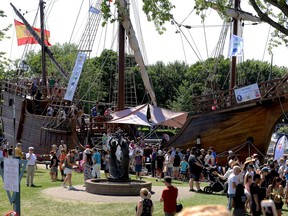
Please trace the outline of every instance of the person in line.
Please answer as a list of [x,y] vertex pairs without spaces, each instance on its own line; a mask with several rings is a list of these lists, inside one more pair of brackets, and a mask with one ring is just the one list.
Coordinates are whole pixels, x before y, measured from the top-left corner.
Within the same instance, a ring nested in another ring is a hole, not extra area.
[[190,154],[188,161],[189,166],[190,176],[189,184],[190,190],[191,192],[195,192],[194,188],[193,187],[195,181],[196,191],[197,192],[202,192],[202,190],[200,188],[200,183],[199,183],[202,170],[204,167],[204,166],[197,157],[199,154],[196,147],[193,147]]
[[164,163],[165,159],[162,153],[162,150],[158,150],[158,151],[157,155],[155,159],[156,171],[156,181],[161,180],[163,171]]
[[26,185],[27,187],[32,186],[30,187],[35,187],[34,183],[35,167],[37,158],[35,154],[34,153],[34,149],[33,147],[29,147],[28,150],[29,151],[26,155],[26,159],[28,160],[27,167],[27,172]]
[[71,190],[75,189],[72,185],[72,176],[73,166],[76,166],[77,168],[77,164],[75,162],[75,151],[73,148],[66,156],[64,164],[65,163],[64,173],[66,176],[62,185],[65,189],[66,187],[66,183],[70,184],[68,189]]
[[172,185],[172,178],[169,176],[165,176],[164,179],[164,183],[166,187],[167,188],[163,189],[162,194],[160,199],[161,200],[159,201],[164,203],[163,207],[164,213],[165,216],[174,216],[176,212],[176,208],[178,193],[178,188]]
[[59,152],[61,152],[61,150],[64,150],[66,154],[67,152],[67,146],[64,141],[65,140],[61,140],[60,143],[59,148]]
[[93,154],[92,158],[93,164],[92,177],[100,179],[101,178],[100,174],[101,166],[101,155],[98,150],[97,148],[93,148]]
[[141,151],[139,150],[136,151],[136,156],[134,157],[135,169],[136,175],[136,179],[140,178],[141,179],[142,179],[141,174],[142,170],[142,166],[144,162],[144,159],[142,155],[141,156]]
[[181,162],[180,165],[180,177],[183,182],[185,182],[187,174],[188,168],[189,170],[189,165],[186,159],[186,157],[183,157]]
[[151,159],[151,176],[154,177],[156,176],[156,164],[155,159],[157,155],[157,147],[154,146],[152,149],[152,152],[150,157]]
[[61,173],[61,180],[59,181],[64,181],[64,176],[65,178],[64,171],[65,165],[64,161],[65,163],[66,153],[64,149],[62,150],[61,151],[59,158],[58,157],[59,163],[59,169]]
[[83,163],[84,169],[84,184],[85,186],[85,181],[89,179],[92,179],[92,167],[93,163],[92,158],[92,153],[90,149],[86,149],[84,152],[84,153],[86,156]]
[[232,203],[233,202],[232,206],[234,207],[233,216],[244,216],[246,215],[246,211],[245,206],[247,200],[247,196],[245,194],[244,189],[244,185],[240,183],[236,187],[235,197],[234,195]]
[[244,192],[247,198],[245,206],[246,210],[246,212],[249,212],[250,210],[250,206],[251,196],[250,187],[252,183],[253,179],[253,177],[249,174],[247,175],[245,175],[244,182],[244,188],[245,186]]
[[102,157],[104,168],[104,174],[106,179],[108,178],[109,170],[109,155],[105,150]]
[[173,160],[173,177],[174,179],[178,179],[180,177],[179,174],[180,168],[181,158],[179,154],[179,150],[176,150],[175,153]]
[[51,157],[50,164],[50,172],[51,180],[52,182],[56,182],[57,181],[58,165],[58,160],[56,156],[56,153],[53,151],[50,152]]
[[140,191],[140,195],[141,199],[139,200],[137,205],[136,208],[136,216],[152,216],[154,210],[154,206],[152,200],[149,198],[151,198],[151,194],[148,190],[147,188],[142,188]]
[[17,143],[15,149],[15,157],[18,159],[23,159],[22,144],[21,143]]
[[230,175],[228,179],[228,201],[227,208],[230,212],[232,208],[232,204],[233,196],[234,198],[236,192],[236,188],[239,183],[239,175],[241,171],[241,168],[238,166],[234,166],[233,169],[233,174]]
[[164,158],[165,158],[163,172],[164,172],[164,176],[165,175],[172,177],[173,165],[173,158],[171,149],[169,149],[165,155]]
[[267,189],[267,193],[266,198],[269,199],[269,198],[273,200],[275,204],[276,210],[277,210],[278,216],[280,216],[282,215],[282,211],[283,205],[282,197],[284,197],[284,189],[282,185],[282,178],[278,177],[274,177],[272,184],[269,185]]
[[250,205],[251,215],[254,216],[260,216],[261,214],[261,202],[264,198],[263,194],[260,187],[259,186],[261,179],[261,178],[260,174],[255,174],[253,178],[253,181],[251,185],[250,186],[251,200]]

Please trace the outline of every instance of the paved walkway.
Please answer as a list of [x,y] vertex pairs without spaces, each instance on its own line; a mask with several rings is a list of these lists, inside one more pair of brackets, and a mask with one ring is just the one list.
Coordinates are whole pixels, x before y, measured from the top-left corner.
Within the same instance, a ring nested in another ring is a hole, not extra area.
[[[52,198],[55,198],[61,200],[65,199],[66,200],[83,201],[96,203],[94,202],[101,203],[113,203],[117,202],[121,203],[126,202],[136,202],[139,200],[139,196],[110,196],[91,194],[85,191],[85,187],[82,186],[84,185],[78,185],[74,186],[77,190],[69,190],[60,186],[58,187],[54,187],[43,190],[42,192],[46,195]],[[152,186],[152,195],[151,199],[154,201],[158,201],[160,198],[162,191],[165,186],[164,185],[162,186]],[[182,199],[191,197],[194,193],[195,192],[189,192],[189,188],[187,183],[187,187],[178,187],[179,195],[179,199],[181,200]]]

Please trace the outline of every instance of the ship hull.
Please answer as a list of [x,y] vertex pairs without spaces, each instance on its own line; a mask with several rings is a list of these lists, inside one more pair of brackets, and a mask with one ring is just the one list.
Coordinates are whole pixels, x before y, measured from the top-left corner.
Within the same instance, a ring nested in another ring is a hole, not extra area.
[[[226,159],[228,155],[228,150],[233,150],[242,160],[254,153],[256,153],[263,157],[265,157],[270,141],[275,126],[280,119],[284,112],[288,110],[288,101],[282,98],[265,101],[262,103],[257,102],[257,103],[235,107],[230,109],[221,110],[203,114],[193,115],[189,117],[185,124],[174,138],[170,141],[169,146],[178,147],[182,149],[192,148],[194,146],[207,150],[211,146],[213,146],[216,152],[220,155],[219,162],[222,163],[227,163]],[[198,137],[198,145],[196,141]]]
[[69,119],[64,123],[66,127],[69,127],[69,130],[56,129],[48,125],[55,121],[55,117],[49,117],[45,115],[45,109],[50,101],[42,101],[37,103],[40,104],[41,109],[40,114],[31,112],[35,107],[36,101],[32,100],[30,96],[24,92],[14,91],[8,88],[2,90],[2,95],[1,114],[4,136],[7,142],[14,147],[17,142],[22,142],[22,148],[23,152],[28,152],[28,148],[31,146],[35,148],[35,153],[40,155],[49,153],[53,144],[59,145],[61,140],[64,140],[70,150],[79,144],[76,128],[76,123],[74,119]]

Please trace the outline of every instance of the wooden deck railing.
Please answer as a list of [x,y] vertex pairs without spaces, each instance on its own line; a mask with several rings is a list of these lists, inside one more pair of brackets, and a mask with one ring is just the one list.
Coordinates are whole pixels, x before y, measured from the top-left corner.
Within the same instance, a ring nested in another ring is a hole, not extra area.
[[280,97],[286,97],[288,94],[288,83],[286,79],[276,79],[270,81],[258,83],[259,89],[261,96],[261,98],[256,99],[244,102],[238,104],[235,98],[234,90],[229,90],[216,92],[211,94],[199,96],[192,98],[192,102],[191,113],[195,114],[200,113],[206,112],[210,112],[214,110],[218,110],[236,107],[239,106],[247,105],[262,101],[269,100]]
[[[1,90],[4,91],[24,97],[30,96],[32,99],[31,90],[30,88],[32,83],[30,82],[19,83],[15,82],[7,81],[2,81],[1,84]],[[57,88],[52,88],[40,86],[38,86],[38,88],[43,95],[43,96],[47,94],[48,98],[55,99],[63,99],[66,91],[66,88],[62,88],[62,87],[55,89]]]

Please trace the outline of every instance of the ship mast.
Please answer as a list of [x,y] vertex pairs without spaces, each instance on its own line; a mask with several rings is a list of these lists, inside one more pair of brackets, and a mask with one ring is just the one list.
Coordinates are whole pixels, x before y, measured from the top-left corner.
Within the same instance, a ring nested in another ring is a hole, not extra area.
[[[230,82],[229,89],[233,89],[235,87],[236,83],[236,70],[237,56],[232,56],[231,66],[230,71]],[[238,19],[235,17],[233,17],[233,33],[234,35],[238,35]],[[234,3],[234,9],[237,10],[240,6],[240,0],[235,0]]]
[[45,2],[42,0],[39,1],[40,12],[41,36],[41,51],[42,57],[41,55],[42,65],[42,86],[44,87],[43,90],[44,90],[43,92],[44,98],[47,94],[46,89],[47,78],[46,80],[47,75],[46,66],[46,61],[45,44],[45,37],[44,33],[45,29],[44,22],[44,6]]
[[[118,111],[126,109],[125,108],[125,30],[121,22],[119,21],[118,40],[119,40],[118,55],[118,94],[117,109]],[[118,16],[121,16],[119,12]],[[126,6],[127,8],[127,5],[125,5]],[[125,3],[126,4],[126,0]]]

